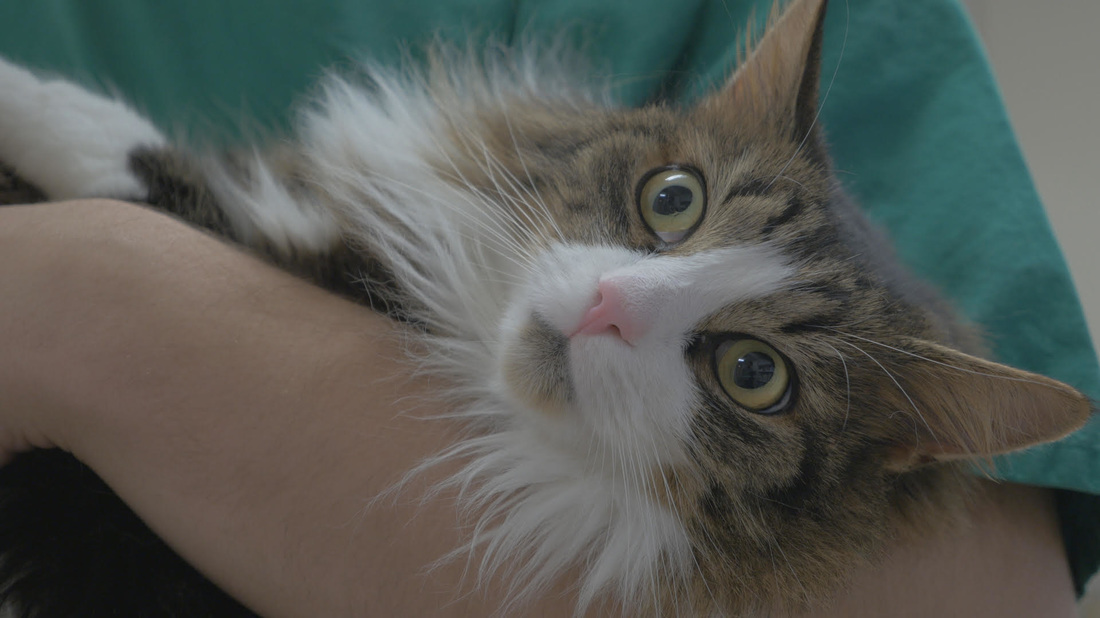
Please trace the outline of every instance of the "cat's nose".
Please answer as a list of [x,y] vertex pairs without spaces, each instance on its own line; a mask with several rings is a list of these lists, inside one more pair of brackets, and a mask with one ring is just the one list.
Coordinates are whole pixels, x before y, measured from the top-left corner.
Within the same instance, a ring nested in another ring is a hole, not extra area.
[[632,346],[645,334],[644,322],[633,308],[622,280],[613,277],[601,279],[598,285],[596,303],[584,314],[579,325],[569,337],[572,338],[578,335],[593,335],[607,333],[616,335]]

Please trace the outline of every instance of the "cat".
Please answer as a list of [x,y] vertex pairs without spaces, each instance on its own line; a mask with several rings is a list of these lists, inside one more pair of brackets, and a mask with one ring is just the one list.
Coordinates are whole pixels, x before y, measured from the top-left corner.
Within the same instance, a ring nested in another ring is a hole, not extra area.
[[[897,263],[883,234],[867,221],[834,176],[817,115],[825,0],[796,0],[779,10],[725,85],[693,105],[619,108],[551,60],[523,54],[489,55],[480,66],[438,48],[418,75],[371,70],[368,80],[329,77],[315,105],[305,110],[294,143],[259,153],[204,157],[169,143],[156,128],[121,103],[0,63],[0,194],[34,200],[108,196],[146,203],[249,248],[276,264],[406,324],[423,370],[445,377],[471,435],[423,465],[459,458],[466,466],[451,480],[480,519],[466,550],[481,552],[484,577],[514,577],[515,609],[570,567],[581,567],[578,610],[611,599],[632,615],[746,616],[797,610],[828,599],[857,567],[874,561],[896,534],[937,525],[965,511],[972,461],[1059,438],[1082,426],[1092,409],[1088,399],[1064,384],[982,359],[981,341],[938,295]],[[37,450],[0,469],[0,600],[7,615],[251,616],[177,558],[88,470],[61,452]],[[87,121],[103,127],[96,135],[78,130]]]

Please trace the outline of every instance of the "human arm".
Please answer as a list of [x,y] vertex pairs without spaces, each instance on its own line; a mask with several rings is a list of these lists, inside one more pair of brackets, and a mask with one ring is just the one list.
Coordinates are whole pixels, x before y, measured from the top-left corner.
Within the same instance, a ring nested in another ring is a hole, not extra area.
[[65,448],[93,467],[152,527],[223,586],[267,616],[479,614],[487,600],[474,595],[458,600],[461,563],[427,574],[425,568],[459,543],[455,512],[445,497],[419,506],[417,489],[436,476],[428,474],[396,500],[368,508],[369,501],[448,440],[444,424],[414,419],[427,411],[405,396],[427,386],[409,378],[400,360],[399,329],[387,320],[275,270],[206,235],[145,209],[111,201],[0,208],[0,298],[5,299],[0,331],[7,352],[0,361],[0,401],[5,427],[19,427],[19,441]]

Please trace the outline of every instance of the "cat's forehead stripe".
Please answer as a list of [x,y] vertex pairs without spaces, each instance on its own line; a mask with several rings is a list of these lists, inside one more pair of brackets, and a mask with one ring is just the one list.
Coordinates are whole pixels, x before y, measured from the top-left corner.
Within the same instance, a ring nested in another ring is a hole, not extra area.
[[799,216],[805,209],[806,203],[797,197],[793,197],[788,200],[787,205],[781,213],[768,218],[761,232],[764,236],[769,236],[778,228],[790,222]]
[[768,195],[770,192],[771,185],[767,178],[756,178],[735,184],[728,191],[722,199],[722,203],[729,202],[737,198],[753,196],[759,196]]

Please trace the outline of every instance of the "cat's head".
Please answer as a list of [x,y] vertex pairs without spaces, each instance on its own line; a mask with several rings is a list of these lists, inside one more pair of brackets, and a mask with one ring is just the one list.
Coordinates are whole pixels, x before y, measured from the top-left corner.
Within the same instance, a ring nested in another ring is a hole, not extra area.
[[[462,239],[479,238],[479,249],[446,250],[446,263],[410,268],[410,280],[430,270],[460,272],[471,259],[482,270],[452,291],[453,300],[432,300],[436,283],[423,285],[428,322],[442,323],[438,357],[466,359],[452,375],[472,375],[463,392],[475,401],[466,414],[489,429],[453,451],[473,458],[461,479],[488,513],[474,539],[490,565],[526,564],[518,578],[536,583],[574,563],[585,565],[584,599],[610,588],[624,598],[653,599],[651,587],[662,588],[660,604],[714,598],[727,609],[792,603],[832,587],[858,560],[871,556],[916,503],[934,498],[958,470],[940,462],[993,455],[1058,438],[1084,424],[1091,407],[1085,397],[1063,384],[960,352],[963,330],[935,299],[906,277],[839,191],[817,123],[824,1],[798,0],[772,19],[768,29],[724,87],[693,106],[617,109],[581,102],[566,104],[491,90],[480,108],[445,113],[429,146],[432,173],[458,191],[448,205]],[[466,333],[438,316],[468,308],[462,321],[479,325]],[[457,88],[422,105],[452,104]],[[403,223],[412,236],[420,222]]]

